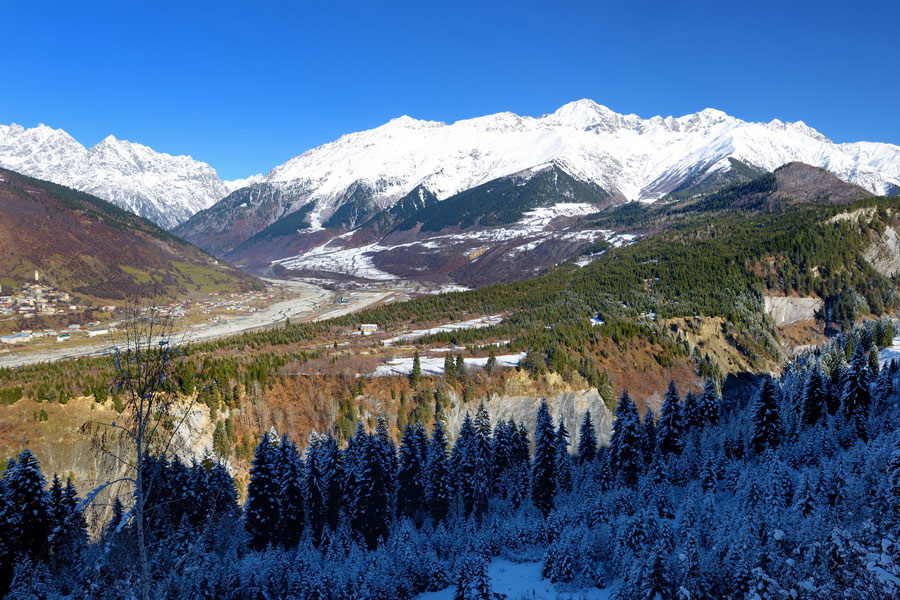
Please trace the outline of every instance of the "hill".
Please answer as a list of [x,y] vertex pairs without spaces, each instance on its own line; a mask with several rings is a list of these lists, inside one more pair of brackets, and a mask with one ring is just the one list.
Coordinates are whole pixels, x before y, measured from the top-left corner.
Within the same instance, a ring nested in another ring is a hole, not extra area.
[[62,290],[98,299],[115,301],[138,296],[148,296],[172,298],[200,293],[248,290],[260,285],[257,280],[222,263],[191,244],[167,232],[148,220],[134,215],[96,197],[69,188],[0,169],[0,272],[7,282],[24,281],[31,278],[36,269],[41,273],[42,280]]

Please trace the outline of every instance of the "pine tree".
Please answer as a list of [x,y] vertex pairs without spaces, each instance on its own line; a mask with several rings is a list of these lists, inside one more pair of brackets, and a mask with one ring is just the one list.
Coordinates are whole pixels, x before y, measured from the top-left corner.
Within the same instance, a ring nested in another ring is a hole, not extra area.
[[895,525],[900,525],[900,437],[895,437],[893,448],[889,461],[887,470],[888,480],[888,502],[893,512],[892,517],[894,521]]
[[598,441],[597,442],[596,432],[589,409],[585,414],[579,430],[578,458],[580,462],[592,462],[596,458]]
[[451,459],[454,479],[463,505],[463,513],[465,517],[470,516],[474,508],[475,498],[474,478],[476,445],[476,439],[477,433],[470,414],[467,412],[459,431],[453,447]]
[[657,430],[657,445],[661,454],[680,454],[684,445],[681,416],[680,398],[674,380],[671,380],[663,404]]
[[41,472],[39,463],[30,450],[25,449],[3,475],[5,496],[10,505],[17,524],[18,535],[14,543],[16,554],[38,560],[45,558],[50,548],[48,544],[53,525],[49,496],[45,489],[45,479]]
[[87,524],[79,505],[79,498],[71,479],[67,479],[65,488],[59,487],[57,493],[58,477],[54,476],[54,483],[51,487],[51,497],[54,526],[51,542],[54,563],[57,570],[72,568],[80,562],[82,554],[89,542],[87,530]]
[[279,493],[278,503],[279,511],[276,535],[277,541],[286,548],[293,548],[297,546],[302,536],[304,526],[305,500],[304,487],[305,469],[296,446],[284,436],[277,450],[277,470]]
[[263,435],[256,449],[250,471],[250,480],[248,485],[245,518],[245,524],[251,547],[256,550],[262,550],[275,541],[275,532],[278,525],[280,512],[279,503],[280,489],[279,473],[276,468],[276,449],[270,443],[269,436]]
[[410,382],[413,387],[417,387],[420,382],[422,377],[421,372],[421,367],[420,356],[418,350],[415,350],[413,357],[413,362],[410,377]]
[[610,446],[612,466],[622,483],[630,487],[636,485],[644,459],[643,437],[637,409],[627,392],[623,393],[615,409],[615,418],[613,431],[610,441]]
[[477,412],[474,424],[475,432],[475,443],[473,447],[474,451],[471,457],[473,461],[472,469],[473,511],[479,521],[488,510],[488,501],[491,489],[492,441],[491,436],[492,430],[489,415],[482,401]]
[[801,413],[801,421],[805,426],[810,426],[815,424],[823,418],[826,407],[826,398],[825,379],[817,370],[811,370],[803,382],[802,401],[800,413]]
[[752,445],[755,453],[760,454],[769,448],[775,448],[780,444],[781,430],[781,423],[778,411],[778,391],[774,382],[771,377],[765,377],[754,406],[753,415],[753,426]]
[[451,481],[450,465],[447,452],[448,444],[440,421],[435,420],[430,444],[428,450],[428,458],[426,478],[426,496],[430,514],[435,522],[442,522],[447,516],[453,496]]
[[538,411],[535,432],[535,441],[534,460],[532,466],[532,501],[546,519],[553,507],[557,481],[557,440],[547,404],[543,400]]
[[705,423],[713,425],[718,425],[720,421],[721,411],[721,404],[714,381],[708,377],[705,383],[704,389],[698,400],[698,405],[699,411]]
[[648,552],[644,558],[642,571],[639,577],[635,578],[638,590],[638,598],[649,600],[670,600],[674,598],[674,592],[672,583],[673,577],[666,559],[667,553],[658,548],[654,548]]
[[386,539],[391,519],[391,496],[390,479],[385,471],[385,448],[377,433],[357,440],[359,456],[354,465],[355,472],[353,489],[354,499],[352,506],[351,525],[354,532],[359,535],[370,550],[376,549],[380,539]]
[[704,423],[703,415],[701,414],[697,397],[692,392],[688,392],[682,404],[680,418],[682,429],[685,434],[689,434],[702,428]]
[[[16,555],[20,531],[20,517],[12,502],[7,496],[5,480],[0,480],[0,598],[5,597],[10,588],[13,578],[16,561]],[[11,464],[8,469],[12,468]]]
[[304,474],[306,496],[305,500],[310,529],[314,544],[319,545],[322,534],[326,525],[326,501],[324,496],[325,486],[321,469],[319,457],[322,447],[319,436],[314,431],[310,436],[306,449]]
[[655,416],[652,410],[648,408],[643,420],[643,428],[644,456],[646,464],[650,464],[656,452],[657,440],[657,430]]
[[560,418],[556,434],[557,454],[557,489],[564,492],[571,492],[573,485],[571,467],[571,460],[568,449],[569,445],[569,434],[562,419]]
[[417,439],[419,434],[418,430],[411,425],[407,425],[403,432],[399,449],[399,466],[397,480],[397,504],[396,509],[398,517],[408,517],[419,523],[424,509],[425,470],[425,456],[421,456],[421,447]]
[[452,355],[448,353],[444,359],[444,377],[448,382],[452,382],[455,378],[455,364]]
[[344,476],[341,451],[336,439],[330,434],[322,440],[316,455],[316,462],[320,476],[320,494],[323,499],[325,510],[325,522],[331,531],[335,531],[339,525],[342,501],[342,484]]
[[866,421],[868,417],[871,401],[869,386],[869,371],[864,350],[860,342],[856,348],[843,377],[841,399],[841,406],[843,414],[847,421],[853,425],[859,437],[866,439]]
[[461,379],[465,377],[466,373],[466,368],[464,360],[462,355],[457,355],[455,365],[455,373],[457,377]]
[[491,471],[495,484],[499,484],[502,477],[514,463],[512,434],[507,422],[501,420],[497,422],[493,432],[491,452]]
[[385,485],[388,492],[387,500],[389,514],[393,515],[395,500],[395,494],[397,483],[397,449],[389,431],[386,419],[380,415],[377,420],[374,442],[378,453],[382,461],[382,467],[385,479]]

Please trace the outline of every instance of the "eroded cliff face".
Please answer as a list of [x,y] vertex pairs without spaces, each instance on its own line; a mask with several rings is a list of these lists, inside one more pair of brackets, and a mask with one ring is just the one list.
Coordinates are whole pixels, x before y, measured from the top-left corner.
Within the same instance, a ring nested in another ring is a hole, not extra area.
[[814,321],[817,313],[823,309],[824,303],[820,298],[808,297],[774,296],[764,296],[764,309],[766,314],[770,315],[775,325],[781,327],[804,321]]
[[[561,392],[545,398],[527,395],[522,396],[493,394],[488,399],[484,399],[484,405],[488,412],[492,426],[499,421],[512,420],[517,423],[523,423],[530,434],[535,430],[537,410],[542,400],[546,400],[555,424],[562,420],[570,436],[570,450],[574,452],[579,442],[579,428],[586,412],[590,411],[600,445],[607,445],[612,431],[613,418],[597,390],[592,388],[587,390]],[[446,427],[452,440],[456,436],[465,418],[466,413],[470,413],[473,417],[478,409],[479,403],[463,404],[454,392],[451,396],[451,408],[445,412]]]
[[[94,402],[92,397],[72,398],[67,404],[51,403],[40,403],[27,398],[0,409],[0,458],[17,456],[24,448],[30,448],[40,462],[42,470],[48,480],[56,473],[64,480],[71,476],[82,497],[103,483],[134,475],[129,465],[133,464],[134,454],[123,435],[109,425],[127,418],[114,410],[111,403],[102,404]],[[195,460],[200,461],[211,452],[215,423],[210,420],[209,408],[205,405],[186,403],[175,412],[174,422],[180,425],[175,430],[170,452],[189,464]],[[118,484],[115,490],[131,491],[125,486]]]
[[878,238],[873,244],[868,247],[864,253],[865,259],[880,273],[888,277],[893,277],[895,274],[900,273],[900,237],[894,227],[887,227],[882,236]]

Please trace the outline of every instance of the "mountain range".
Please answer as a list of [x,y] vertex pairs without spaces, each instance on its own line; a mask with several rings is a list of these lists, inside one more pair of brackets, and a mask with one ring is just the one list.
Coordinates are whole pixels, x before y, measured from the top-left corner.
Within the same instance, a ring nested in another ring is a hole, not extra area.
[[825,168],[841,178],[877,194],[890,195],[900,190],[900,146],[873,142],[835,143],[802,122],[750,123],[711,108],[679,117],[622,115],[590,100],[578,100],[540,117],[521,116],[508,112],[448,123],[400,117],[374,129],[350,134],[307,151],[262,175],[224,182],[209,165],[186,156],[173,156],[110,136],[88,149],[62,130],[45,127],[0,126],[0,166],[97,195],[170,229],[203,209],[237,214],[218,216],[216,220],[237,223],[258,220],[254,233],[302,207],[307,214],[303,221],[313,229],[335,225],[332,217],[348,203],[356,208],[347,212],[375,214],[421,185],[440,200],[489,181],[553,162],[577,179],[595,184],[615,198],[650,202],[706,180],[726,178],[736,161],[767,172],[793,160]]
[[213,168],[188,156],[174,156],[157,152],[146,146],[109,136],[88,149],[63,130],[42,125],[32,128],[25,128],[14,124],[0,127],[0,166],[26,175],[66,186],[95,195],[137,215],[145,217],[166,228],[172,228],[198,211],[210,206],[238,187],[257,180],[252,178],[233,182],[222,181]]

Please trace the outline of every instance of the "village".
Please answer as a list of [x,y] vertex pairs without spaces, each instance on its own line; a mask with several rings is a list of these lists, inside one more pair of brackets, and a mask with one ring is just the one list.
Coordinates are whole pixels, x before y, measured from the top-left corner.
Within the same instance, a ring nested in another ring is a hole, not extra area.
[[[25,328],[0,336],[0,347],[6,348],[35,344],[59,344],[109,336],[117,332],[122,318],[122,307],[114,305],[94,306],[46,283],[41,281],[41,274],[35,270],[33,281],[28,281],[16,287],[0,285],[0,316],[20,323],[22,319],[31,320],[39,316],[62,317],[64,325],[54,328]],[[142,313],[152,313],[183,321],[185,325],[220,323],[229,319],[229,315],[254,313],[277,298],[274,294],[265,292],[250,292],[242,294],[224,294],[214,293],[199,301],[180,301],[142,307]],[[96,317],[84,320],[86,311]]]

